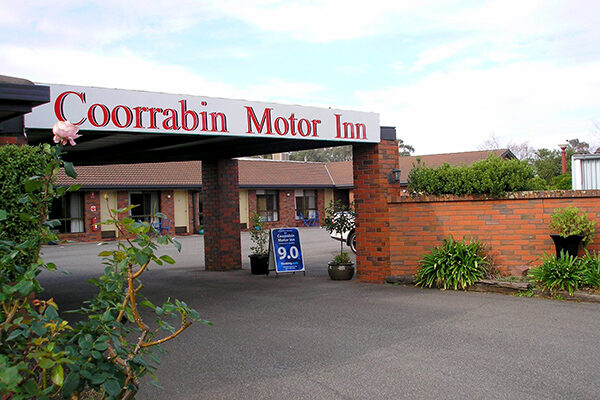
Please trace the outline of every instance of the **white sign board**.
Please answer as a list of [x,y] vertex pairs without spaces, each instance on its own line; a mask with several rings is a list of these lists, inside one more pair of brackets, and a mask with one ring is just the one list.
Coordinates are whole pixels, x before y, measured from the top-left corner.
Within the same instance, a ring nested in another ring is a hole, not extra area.
[[375,113],[259,102],[208,97],[112,89],[51,84],[42,84],[50,87],[50,103],[37,107],[25,117],[25,127],[32,129],[50,129],[57,120],[67,120],[85,130],[165,134],[180,134],[216,136],[267,137],[281,139],[310,140],[327,140],[350,142],[375,143],[380,141],[379,115]]

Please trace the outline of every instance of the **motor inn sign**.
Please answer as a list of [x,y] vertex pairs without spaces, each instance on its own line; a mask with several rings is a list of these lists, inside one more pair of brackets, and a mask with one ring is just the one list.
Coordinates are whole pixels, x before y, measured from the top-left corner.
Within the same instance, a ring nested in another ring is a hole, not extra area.
[[51,102],[38,107],[26,116],[25,127],[33,129],[49,129],[58,120],[68,120],[84,130],[96,130],[120,132],[217,136],[268,137],[286,139],[340,141],[370,143],[378,143],[380,139],[379,115],[375,113],[323,108],[207,97],[125,90],[52,84],[43,84],[50,87]]

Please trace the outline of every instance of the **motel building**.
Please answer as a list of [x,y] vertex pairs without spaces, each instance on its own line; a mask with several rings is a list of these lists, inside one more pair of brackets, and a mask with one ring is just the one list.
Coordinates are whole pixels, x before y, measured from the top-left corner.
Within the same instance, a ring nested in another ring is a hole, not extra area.
[[[75,192],[68,192],[53,205],[51,218],[62,222],[57,229],[60,237],[65,240],[86,241],[108,240],[119,237],[114,225],[98,223],[110,219],[109,210],[138,205],[129,212],[134,219],[152,222],[152,213],[159,211],[167,216],[168,220],[162,224],[169,228],[169,234],[177,236],[204,233],[204,212],[202,196],[202,161],[182,161],[180,162],[120,164],[94,166],[80,166],[76,168],[78,176],[75,181],[61,171],[56,184],[63,186],[79,184],[81,189]],[[319,227],[326,206],[332,201],[340,201],[347,206],[352,200],[352,161],[330,163],[275,160],[256,158],[239,158],[238,162],[239,170],[239,223],[242,230],[247,229],[250,217],[254,212],[259,214],[268,227]]]
[[[52,127],[58,121],[69,121],[80,128],[76,146],[65,146],[63,158],[73,163],[78,173],[77,181],[60,175],[59,184],[80,184],[83,189],[60,200],[52,211],[61,222],[60,231],[63,238],[75,240],[98,240],[118,238],[114,226],[99,224],[108,217],[110,209],[139,204],[131,213],[131,217],[148,221],[155,210],[168,216],[170,234],[181,235],[204,231],[205,269],[210,270],[241,269],[240,231],[248,227],[249,216],[255,211],[271,226],[315,226],[320,223],[325,207],[331,200],[355,201],[358,279],[367,282],[383,282],[390,269],[390,236],[388,194],[398,190],[398,180],[391,180],[392,172],[398,170],[398,155],[395,127],[381,127],[377,113],[190,95],[41,83],[33,83],[24,79],[0,76],[0,144],[31,144],[52,143]],[[353,151],[353,163],[312,163],[248,158],[254,156],[351,144]]]

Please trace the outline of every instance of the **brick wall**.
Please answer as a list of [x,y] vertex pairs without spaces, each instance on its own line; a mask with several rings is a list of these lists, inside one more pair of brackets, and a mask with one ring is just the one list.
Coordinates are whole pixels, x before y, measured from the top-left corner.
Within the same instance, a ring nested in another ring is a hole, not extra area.
[[[551,253],[555,251],[548,226],[554,209],[572,205],[587,213],[590,219],[600,222],[600,195],[600,191],[552,191],[550,192],[532,192],[513,194],[506,198],[462,197],[451,196],[429,197],[390,196],[390,251],[391,275],[411,275],[415,273],[421,256],[450,235],[456,239],[471,238],[484,242],[495,267],[499,269],[501,273],[517,275],[526,269],[539,264],[541,255],[545,252]],[[595,241],[587,249],[600,251],[600,235],[597,234]],[[600,223],[596,226],[600,231]]]

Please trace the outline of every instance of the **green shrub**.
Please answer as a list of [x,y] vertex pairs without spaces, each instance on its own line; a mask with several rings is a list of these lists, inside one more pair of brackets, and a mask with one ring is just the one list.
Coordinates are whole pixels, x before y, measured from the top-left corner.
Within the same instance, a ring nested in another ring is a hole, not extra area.
[[[46,170],[50,165],[50,155],[44,151],[42,147],[8,145],[0,147],[0,210],[5,210],[6,214],[4,219],[0,221],[0,240],[8,241],[18,244],[28,240],[37,239],[39,231],[39,222],[45,209],[43,188],[30,177],[40,177],[46,175]],[[19,260],[26,264],[33,262],[37,255],[37,246],[32,246],[29,252],[18,254]]]
[[541,286],[543,290],[548,290],[553,295],[560,290],[567,290],[571,296],[582,283],[584,276],[584,270],[578,259],[565,252],[561,252],[560,257],[546,254],[542,257],[542,263],[539,267],[531,268],[528,273],[530,280]]
[[415,276],[415,284],[419,286],[428,287],[440,287],[446,289],[451,288],[455,290],[461,289],[465,290],[476,281],[484,278],[487,274],[490,264],[486,257],[483,254],[483,244],[477,241],[465,242],[465,240],[455,241],[451,235],[449,238],[444,240],[441,246],[433,248],[430,253],[424,255],[420,262],[420,265]]
[[556,208],[551,216],[551,222],[549,223],[549,227],[552,231],[557,232],[560,236],[565,237],[576,235],[583,235],[582,244],[585,248],[593,239],[595,228],[595,222],[590,220],[585,212],[581,213],[579,209],[572,206],[570,206],[562,209]]
[[[155,255],[159,245],[174,244],[179,251],[181,245],[168,236],[155,237],[151,224],[137,222],[130,218],[119,219],[118,214],[127,214],[132,207],[112,211],[109,223],[114,224],[125,239],[117,243],[116,249],[99,253],[104,259],[104,274],[91,281],[98,289],[79,311],[85,316],[82,321],[70,325],[58,315],[58,306],[52,301],[35,298],[43,290],[36,278],[43,269],[56,270],[55,264],[44,264],[39,254],[40,244],[45,238],[57,238],[48,230],[53,221],[46,221],[46,205],[69,190],[76,190],[77,186],[55,188],[56,173],[63,167],[67,175],[75,177],[73,165],[61,159],[62,146],[45,145],[39,148],[9,146],[0,150],[0,172],[4,178],[0,216],[0,244],[0,399],[37,399],[78,398],[82,391],[90,389],[105,399],[132,399],[137,392],[144,376],[149,373],[153,376],[159,362],[154,350],[164,342],[176,338],[195,321],[211,324],[183,302],[175,299],[156,306],[142,296],[140,277],[149,265],[174,264],[174,260],[168,255]],[[155,323],[150,326],[145,323],[139,308],[145,308],[155,312]],[[158,218],[166,217],[157,213]]]
[[570,173],[566,173],[558,176],[553,177],[550,181],[550,189],[555,190],[571,190],[572,188],[572,177]]
[[584,256],[580,258],[579,262],[583,271],[582,286],[586,286],[592,288],[600,288],[600,255],[597,253],[591,253],[586,250],[586,252]]
[[514,159],[510,160],[505,160],[491,153],[487,159],[476,162],[469,166],[451,166],[447,163],[437,168],[431,168],[419,163],[410,171],[408,179],[408,188],[411,193],[416,194],[420,193],[437,195],[446,194],[462,195],[471,194],[483,194],[493,196],[501,196],[509,192],[532,190],[539,190],[545,187],[535,177],[533,169],[527,162]]

